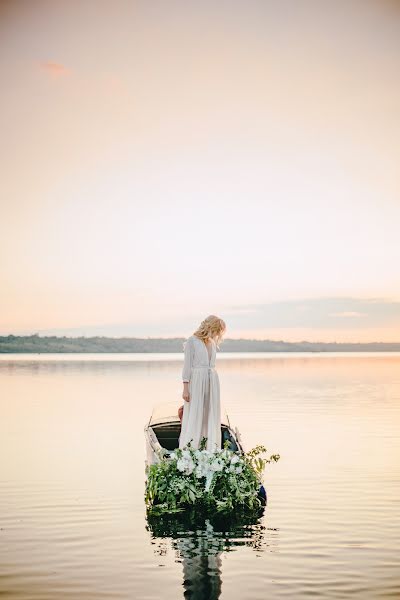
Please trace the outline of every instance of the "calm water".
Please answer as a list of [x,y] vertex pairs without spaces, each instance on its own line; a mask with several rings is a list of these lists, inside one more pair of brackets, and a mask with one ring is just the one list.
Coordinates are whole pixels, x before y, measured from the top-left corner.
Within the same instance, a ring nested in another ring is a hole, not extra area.
[[223,402],[233,424],[239,426],[246,449],[261,443],[283,458],[265,472],[269,506],[260,520],[250,523],[220,523],[212,519],[196,525],[170,518],[147,523],[144,504],[144,426],[155,403],[181,398],[181,355],[0,355],[0,598],[13,600],[106,599],[166,600],[179,598],[260,600],[266,598],[400,598],[400,354],[281,354],[220,354],[217,359]]

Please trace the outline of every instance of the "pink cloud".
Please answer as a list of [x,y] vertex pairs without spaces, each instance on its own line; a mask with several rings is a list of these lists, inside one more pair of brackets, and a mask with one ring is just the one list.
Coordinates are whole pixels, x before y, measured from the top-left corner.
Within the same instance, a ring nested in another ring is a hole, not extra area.
[[45,61],[47,62],[42,62],[40,63],[40,67],[50,74],[52,76],[58,77],[67,74],[70,70],[63,65],[52,61]]

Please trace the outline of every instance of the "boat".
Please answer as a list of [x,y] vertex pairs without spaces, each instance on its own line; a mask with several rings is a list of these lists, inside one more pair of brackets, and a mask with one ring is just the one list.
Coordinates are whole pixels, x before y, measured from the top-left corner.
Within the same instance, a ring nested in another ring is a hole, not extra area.
[[[146,471],[149,466],[162,460],[161,455],[168,460],[169,455],[179,447],[179,439],[181,428],[181,422],[179,416],[179,412],[182,406],[182,401],[175,401],[160,403],[154,406],[149,420],[146,424],[144,428],[146,448],[146,460],[145,458]],[[230,441],[229,449],[240,454],[244,454],[245,450],[238,427],[233,428],[225,409],[221,407],[221,447],[223,447],[226,440]],[[264,487],[260,481],[259,498],[264,506],[267,502],[267,495]]]

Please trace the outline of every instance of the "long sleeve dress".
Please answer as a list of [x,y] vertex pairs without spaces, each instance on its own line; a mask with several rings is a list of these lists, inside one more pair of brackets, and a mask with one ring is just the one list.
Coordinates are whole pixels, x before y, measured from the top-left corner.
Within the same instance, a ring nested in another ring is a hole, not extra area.
[[189,402],[184,402],[181,431],[178,447],[183,448],[190,440],[192,448],[198,449],[202,436],[207,438],[206,449],[212,451],[221,450],[221,417],[219,376],[215,368],[216,350],[215,340],[211,340],[211,350],[210,354],[205,343],[195,335],[191,335],[187,340],[184,347],[184,362],[182,372],[182,382],[189,382]]

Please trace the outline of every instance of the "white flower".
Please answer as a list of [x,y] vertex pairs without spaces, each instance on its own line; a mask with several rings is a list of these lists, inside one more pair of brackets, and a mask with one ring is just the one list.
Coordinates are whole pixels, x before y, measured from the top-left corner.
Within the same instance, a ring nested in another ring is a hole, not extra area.
[[241,473],[242,471],[242,466],[240,465],[236,467],[236,473]]
[[192,473],[194,468],[194,464],[190,456],[188,457],[190,458],[180,458],[177,462],[177,466],[178,470],[187,474],[191,474]]
[[232,456],[231,460],[231,464],[235,464],[240,461],[238,454],[237,456],[236,454]]
[[213,474],[211,473],[212,474],[208,474],[206,479],[205,490],[206,491],[208,492],[212,482]]
[[211,467],[213,471],[218,471],[218,472],[222,470],[223,468],[223,462],[218,459],[216,459],[212,462]]

